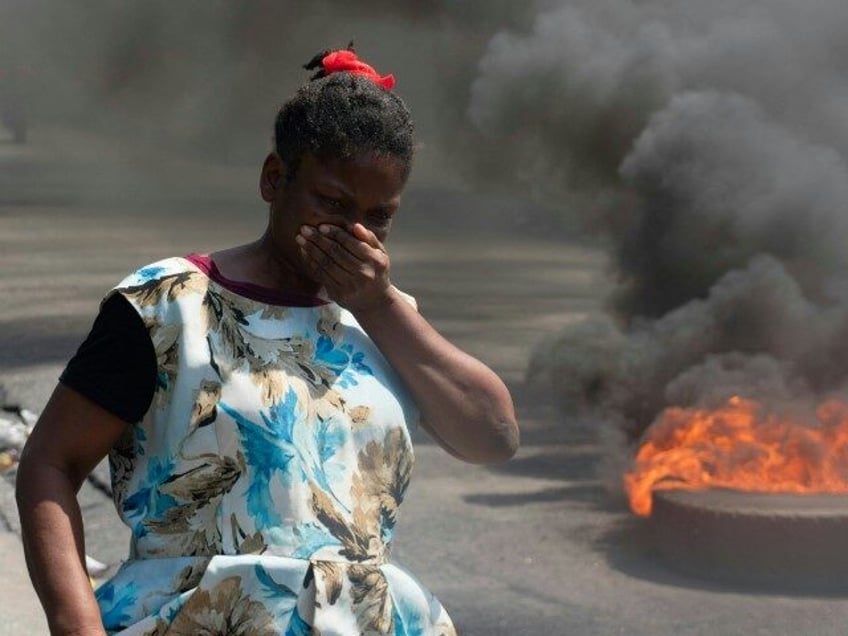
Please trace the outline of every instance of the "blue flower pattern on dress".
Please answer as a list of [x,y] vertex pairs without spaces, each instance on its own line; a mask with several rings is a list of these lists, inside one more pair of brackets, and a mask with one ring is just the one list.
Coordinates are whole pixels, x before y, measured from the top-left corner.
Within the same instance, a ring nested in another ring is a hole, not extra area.
[[362,374],[373,375],[373,371],[365,362],[365,355],[362,351],[354,352],[352,344],[343,344],[339,346],[333,343],[332,339],[322,334],[317,341],[314,360],[330,369],[338,376],[337,382],[342,389],[358,385],[357,376]]
[[265,427],[252,422],[224,402],[218,404],[219,408],[232,417],[238,427],[248,465],[253,468],[253,475],[247,493],[247,510],[256,522],[257,528],[265,528],[280,525],[282,521],[271,500],[269,488],[272,476],[279,475],[284,484],[290,484],[293,476],[289,468],[291,462],[298,453],[293,443],[294,407],[288,412],[284,407],[288,405],[293,407],[296,400],[294,393],[290,390],[285,403],[271,407],[270,416],[260,413]]
[[162,274],[165,270],[165,268],[156,266],[151,266],[140,269],[136,275],[137,282],[144,283],[154,280]]
[[158,519],[170,509],[176,506],[177,502],[172,496],[163,493],[159,490],[163,483],[173,474],[174,464],[172,459],[155,457],[148,460],[146,479],[138,490],[124,500],[123,509],[126,518],[134,522],[132,527],[133,535],[137,537],[145,536],[147,531],[142,521],[149,519]]
[[451,620],[436,599],[402,569],[387,561],[395,520],[411,472],[413,457],[407,423],[416,411],[395,374],[350,314],[333,304],[316,307],[280,307],[245,298],[218,285],[184,259],[174,258],[141,269],[116,288],[140,314],[157,346],[158,383],[153,403],[127,443],[114,448],[110,457],[114,495],[123,518],[132,529],[131,558],[96,593],[107,633],[134,636],[214,634],[370,634],[453,635]]
[[128,620],[131,617],[129,611],[136,602],[138,596],[136,586],[132,584],[124,586],[121,590],[121,594],[116,597],[117,592],[114,585],[108,582],[100,586],[97,591],[97,599],[101,608],[102,616],[104,623],[109,624],[119,624]]

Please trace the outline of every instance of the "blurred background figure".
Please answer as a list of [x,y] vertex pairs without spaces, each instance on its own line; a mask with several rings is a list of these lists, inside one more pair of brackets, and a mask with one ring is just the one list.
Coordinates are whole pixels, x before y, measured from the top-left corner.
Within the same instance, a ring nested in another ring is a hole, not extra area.
[[16,33],[25,18],[25,7],[23,3],[11,0],[0,3],[0,130],[0,139],[4,139],[6,133],[9,139],[15,143],[26,142],[28,118],[28,90],[33,72],[26,62],[25,47],[19,42],[20,38]]
[[11,65],[0,69],[0,121],[9,132],[14,143],[25,143],[27,134],[27,110],[26,85],[29,79],[29,69],[23,66]]

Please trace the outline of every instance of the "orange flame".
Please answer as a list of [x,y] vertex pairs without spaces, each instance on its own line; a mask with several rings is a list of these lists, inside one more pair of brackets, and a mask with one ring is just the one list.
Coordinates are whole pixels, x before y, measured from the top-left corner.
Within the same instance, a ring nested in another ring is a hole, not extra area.
[[723,407],[711,411],[673,407],[666,409],[650,429],[636,456],[634,468],[624,476],[624,484],[632,511],[641,516],[651,515],[653,490],[725,488],[748,491],[794,493],[848,491],[848,405],[836,399],[825,400],[816,410],[816,422],[811,425],[775,415],[763,415],[761,405],[755,401],[733,396]]

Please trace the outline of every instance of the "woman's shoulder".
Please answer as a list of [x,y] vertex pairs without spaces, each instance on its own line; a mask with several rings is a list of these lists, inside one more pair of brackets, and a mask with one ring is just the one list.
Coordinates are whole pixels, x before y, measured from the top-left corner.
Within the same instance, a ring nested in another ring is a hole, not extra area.
[[184,257],[175,257],[166,258],[150,263],[138,268],[123,279],[116,287],[119,288],[130,287],[147,284],[156,281],[161,281],[168,278],[185,274],[199,274],[201,273],[193,263]]
[[114,287],[106,297],[119,293],[138,309],[149,308],[160,305],[164,302],[170,303],[186,296],[204,293],[208,286],[208,279],[192,262],[182,257],[170,257],[149,264],[139,268],[126,277]]

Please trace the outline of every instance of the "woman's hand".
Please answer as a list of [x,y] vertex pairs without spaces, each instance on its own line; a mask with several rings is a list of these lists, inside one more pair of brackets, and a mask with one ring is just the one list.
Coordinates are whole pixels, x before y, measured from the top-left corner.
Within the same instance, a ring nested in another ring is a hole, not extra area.
[[316,228],[305,224],[296,239],[300,246],[304,261],[317,281],[325,288],[331,300],[353,312],[373,309],[388,301],[391,284],[389,278],[390,261],[388,253],[376,235],[360,223],[355,223],[350,232],[333,224],[322,224]]
[[421,424],[444,449],[459,458],[474,463],[502,462],[513,456],[519,444],[519,432],[509,391],[493,371],[443,338],[400,294],[389,282],[389,255],[376,236],[361,224],[355,224],[350,232],[334,225],[304,226],[297,238],[306,264],[316,281],[323,285],[332,300],[349,310],[407,385],[421,413]]

